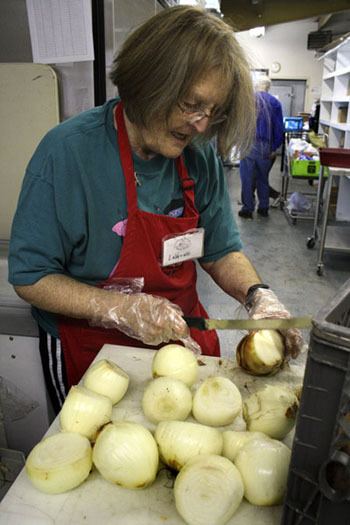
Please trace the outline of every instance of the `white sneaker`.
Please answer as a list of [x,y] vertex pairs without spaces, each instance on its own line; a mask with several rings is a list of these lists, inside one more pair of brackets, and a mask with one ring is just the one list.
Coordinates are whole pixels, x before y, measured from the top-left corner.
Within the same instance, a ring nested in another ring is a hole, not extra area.
[[280,206],[281,200],[281,195],[280,195],[275,199],[274,199],[272,203],[270,205],[271,208],[278,208]]

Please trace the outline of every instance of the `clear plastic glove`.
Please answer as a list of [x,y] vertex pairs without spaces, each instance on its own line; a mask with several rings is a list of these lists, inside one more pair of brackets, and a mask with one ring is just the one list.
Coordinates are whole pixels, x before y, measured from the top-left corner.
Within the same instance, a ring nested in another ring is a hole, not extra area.
[[[291,314],[279,300],[271,289],[257,288],[251,298],[249,304],[247,306],[249,317],[253,319],[272,318],[290,318]],[[302,350],[303,344],[303,338],[301,332],[295,328],[291,328],[287,330],[281,330],[282,335],[285,337],[286,353],[286,357],[290,356],[296,358]]]
[[179,340],[188,348],[197,354],[201,353],[200,346],[191,338],[189,329],[183,318],[183,313],[180,307],[170,302],[168,299],[143,293],[136,293],[128,294],[111,292],[106,303],[98,299],[93,299],[92,309],[93,313],[93,317],[90,321],[90,325],[108,328],[115,328],[127,335],[149,345],[156,346],[162,343]]

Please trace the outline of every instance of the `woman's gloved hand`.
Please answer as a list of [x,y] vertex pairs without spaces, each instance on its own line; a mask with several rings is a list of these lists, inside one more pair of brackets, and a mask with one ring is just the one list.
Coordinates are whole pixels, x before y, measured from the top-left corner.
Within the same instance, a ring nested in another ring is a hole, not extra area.
[[[292,316],[285,307],[278,299],[274,292],[269,289],[261,288],[257,288],[249,298],[249,303],[246,305],[249,317],[253,319],[272,318],[276,319],[281,318],[289,318]],[[286,351],[286,355],[295,358],[299,355],[303,346],[303,338],[301,332],[295,328],[291,328],[287,330],[281,330],[281,332],[285,338]]]
[[154,346],[171,341],[180,341],[187,347],[197,354],[201,353],[199,345],[191,338],[189,329],[183,318],[183,313],[180,307],[172,303],[168,299],[144,293],[134,293],[130,294],[114,292],[108,292],[103,302],[100,297],[93,300],[91,307],[93,314],[89,324],[106,328],[115,328],[133,338],[140,340],[146,344]]

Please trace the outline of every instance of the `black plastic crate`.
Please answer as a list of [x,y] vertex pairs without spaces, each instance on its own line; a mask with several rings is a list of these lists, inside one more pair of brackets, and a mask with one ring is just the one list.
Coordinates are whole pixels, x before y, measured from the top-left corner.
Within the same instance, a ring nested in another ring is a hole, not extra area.
[[307,359],[300,405],[295,432],[286,494],[281,525],[350,525],[350,279],[340,289],[332,301],[320,311],[314,320],[310,336],[310,347]]

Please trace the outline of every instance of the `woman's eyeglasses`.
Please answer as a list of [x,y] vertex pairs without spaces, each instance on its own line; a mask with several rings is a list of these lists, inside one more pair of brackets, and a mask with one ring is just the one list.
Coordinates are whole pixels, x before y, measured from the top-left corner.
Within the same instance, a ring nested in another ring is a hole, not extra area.
[[186,120],[191,124],[198,122],[205,118],[209,120],[210,125],[216,125],[223,122],[227,119],[227,115],[223,113],[216,112],[212,113],[206,111],[193,104],[185,102],[178,102],[178,107],[186,117]]

